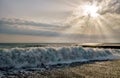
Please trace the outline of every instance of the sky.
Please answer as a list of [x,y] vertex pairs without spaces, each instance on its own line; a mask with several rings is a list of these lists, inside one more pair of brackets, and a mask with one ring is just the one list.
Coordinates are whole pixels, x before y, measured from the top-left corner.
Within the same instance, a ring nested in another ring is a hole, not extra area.
[[79,43],[87,43],[106,42],[120,43],[120,0],[0,0],[0,43],[54,43],[63,43],[61,42],[70,43],[76,42]]

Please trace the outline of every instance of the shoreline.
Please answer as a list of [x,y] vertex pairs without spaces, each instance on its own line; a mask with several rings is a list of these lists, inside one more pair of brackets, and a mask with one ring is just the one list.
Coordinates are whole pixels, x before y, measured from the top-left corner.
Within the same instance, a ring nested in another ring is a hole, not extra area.
[[[80,64],[81,63],[75,63],[68,65],[64,65],[63,67],[55,68],[48,70],[44,70],[43,68],[43,71],[37,70],[33,70],[21,71],[16,72],[18,73],[13,73],[9,74],[11,73],[5,73],[7,74],[2,77],[3,78],[9,78],[7,77],[14,78],[18,78],[22,77],[22,78],[24,77],[29,78],[27,77],[40,78],[71,78],[73,77],[78,78],[79,75],[79,78],[83,78],[87,77],[87,74],[90,74],[89,72],[93,73],[92,74],[92,76],[90,76],[90,77],[94,77],[95,76],[95,77],[96,78],[103,77],[107,77],[109,78],[111,75],[114,76],[115,78],[118,77],[119,77],[120,71],[120,66],[119,68],[120,62],[120,60],[104,60],[104,61],[88,62]],[[101,76],[96,77],[96,75],[95,75],[94,74],[96,69],[98,69],[99,72],[97,74]],[[74,74],[79,74],[75,76],[74,75],[70,76],[68,76],[74,73],[71,71],[75,71]],[[107,71],[107,76],[103,74],[105,73],[102,72],[106,72]],[[114,73],[113,74],[115,73],[114,72],[118,72],[114,75],[113,75],[112,74],[112,72]],[[106,70],[102,69],[102,70],[100,69],[105,67],[106,69]],[[81,74],[86,74],[86,75],[82,76]],[[61,74],[63,74],[63,76],[64,76],[66,77],[61,77],[62,76]],[[84,71],[84,73],[78,73],[81,72]],[[111,70],[112,68],[114,70],[112,71]],[[89,75],[88,76],[88,78],[89,78]],[[110,73],[111,73],[110,75],[109,73]],[[94,69],[91,69],[92,68]]]

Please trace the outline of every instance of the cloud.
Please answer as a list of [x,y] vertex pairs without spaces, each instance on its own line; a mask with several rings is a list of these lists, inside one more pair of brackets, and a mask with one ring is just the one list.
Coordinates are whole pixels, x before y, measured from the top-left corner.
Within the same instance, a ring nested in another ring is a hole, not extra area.
[[[101,25],[99,27],[95,26],[97,29],[98,27],[98,32],[100,32],[100,34],[104,35],[104,34],[108,33],[107,36],[105,36],[107,42],[107,39],[111,39],[113,38],[118,40],[119,42],[120,38],[119,33],[120,26],[119,28],[120,22],[119,24],[120,16],[120,0],[73,0],[51,0],[53,1],[47,0],[38,0],[32,1],[34,0],[26,1],[24,0],[19,2],[14,0],[14,1],[5,0],[5,3],[4,1],[0,2],[1,3],[0,8],[1,13],[0,14],[0,18],[4,18],[2,19],[0,19],[0,34],[5,34],[22,35],[26,35],[43,37],[44,36],[48,38],[52,37],[53,38],[66,38],[66,40],[71,41],[89,41],[89,40],[94,42],[99,40],[104,41],[104,37],[100,37],[99,34],[99,33],[94,33],[89,34],[90,31],[89,30],[83,31],[81,30],[88,29],[93,30],[94,25],[96,25],[96,22],[86,17],[81,14],[83,12],[78,12],[78,16],[73,14],[78,6],[86,4],[87,2],[89,3],[93,3],[91,2],[96,1],[98,6],[101,6],[102,8],[99,12],[101,16],[102,17],[106,19],[104,21],[101,17],[100,20],[103,28],[99,28]],[[18,18],[29,18],[35,20],[49,21],[49,23],[45,23],[41,22],[27,20],[21,19],[16,19]],[[58,21],[60,23],[53,23],[54,21]],[[105,30],[104,29],[109,30],[102,32],[101,30]],[[13,17],[18,17],[16,18],[11,18]],[[65,22],[69,21],[68,22],[68,23]],[[107,31],[110,31],[110,34],[109,32]],[[11,19],[6,19],[9,18]],[[98,35],[93,35],[96,34]]]
[[12,19],[1,18],[3,19],[0,19],[0,23],[3,24],[16,25],[22,25],[31,26],[35,26],[47,28],[57,28],[61,26],[57,25],[54,25],[50,24],[42,23],[31,21],[23,20],[14,18]]
[[120,38],[119,34],[117,33],[112,36],[107,35],[109,36],[106,36],[102,35],[104,36],[99,35],[95,35],[81,34],[73,34],[75,33],[72,34],[68,33],[70,34],[66,34],[62,35],[62,37],[67,38],[68,41],[77,42],[82,42],[86,43],[87,42],[92,42],[90,43],[94,42],[93,43],[97,42],[101,43],[100,42],[102,43],[107,42],[105,43],[109,42],[107,43],[111,42],[113,43],[114,42],[119,42]]
[[39,30],[41,31],[35,30],[31,30],[17,29],[13,27],[15,26],[11,27],[6,25],[3,26],[5,27],[0,27],[0,33],[13,34],[23,35],[27,35],[40,36],[49,36],[47,37],[51,36],[55,36],[54,37],[59,35],[59,33],[57,32],[52,31],[54,32],[51,31],[47,31]]
[[111,9],[110,8],[111,12],[115,13],[120,14],[120,0],[111,0],[108,5],[109,9],[110,7]]
[[61,28],[59,25],[55,25],[42,23],[39,23],[31,21],[27,21],[19,19],[0,19],[0,33],[15,34],[26,35],[30,35],[45,36],[58,36],[60,33],[58,31],[54,31]]
[[103,15],[104,14],[109,13],[113,13],[120,14],[120,0],[100,0],[102,1],[97,4],[102,7],[99,13]]
[[85,3],[94,4],[98,4],[96,5],[101,7],[101,9],[99,11],[100,14],[102,15],[108,13],[113,13],[120,14],[120,0],[81,0],[82,2],[82,4],[87,4]]
[[[31,25],[30,23],[31,21],[24,22],[23,20],[20,20],[19,22],[13,21],[9,20],[11,21],[4,21],[6,20],[2,21],[4,20],[0,21],[0,33],[3,34],[19,35],[28,35],[32,36],[47,37],[47,38],[52,37],[55,41],[56,37],[58,41],[62,39],[59,38],[63,38],[63,42],[65,39],[65,41],[72,42],[96,42],[111,41],[109,40],[113,38],[111,37],[112,38],[105,37],[101,37],[98,35],[94,35],[82,34],[70,33],[66,33],[62,32],[62,33],[59,31],[57,31],[53,30],[55,31],[46,30],[40,29],[42,30],[32,30],[28,28],[32,26],[29,25]],[[117,38],[119,42],[120,36],[119,38],[119,34],[115,35],[114,34],[114,38]],[[40,27],[35,24],[36,26],[34,27]],[[64,28],[63,26],[63,29],[65,29],[68,27]],[[25,23],[29,22],[28,23],[28,24]],[[42,26],[43,28],[45,27],[43,26]],[[56,27],[54,28],[53,26],[54,30]],[[25,26],[26,28],[23,27]],[[23,21],[23,23],[21,22]],[[47,28],[49,28],[48,26]],[[19,28],[20,27],[22,28]],[[34,40],[34,37],[33,38]]]

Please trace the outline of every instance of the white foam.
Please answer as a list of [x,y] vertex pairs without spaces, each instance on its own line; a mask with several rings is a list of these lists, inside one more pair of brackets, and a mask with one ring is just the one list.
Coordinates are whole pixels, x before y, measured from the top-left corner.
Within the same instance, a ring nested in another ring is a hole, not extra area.
[[12,67],[16,68],[29,67],[42,67],[41,64],[50,65],[51,65],[66,63],[68,64],[74,62],[79,62],[95,60],[104,60],[119,59],[120,57],[120,49],[101,49],[95,48],[97,49],[93,48],[84,48],[77,46],[72,47],[74,46],[70,47],[58,47],[60,48],[54,47],[39,47],[23,48],[19,48],[5,49],[1,50],[0,55],[0,68],[5,67]]

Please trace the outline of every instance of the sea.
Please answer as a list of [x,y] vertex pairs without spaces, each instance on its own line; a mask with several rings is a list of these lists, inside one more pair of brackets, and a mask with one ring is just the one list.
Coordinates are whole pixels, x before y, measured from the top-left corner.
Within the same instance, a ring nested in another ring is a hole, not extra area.
[[97,61],[114,60],[119,60],[120,58],[120,44],[118,43],[79,43],[81,44],[75,43],[0,43],[0,72],[12,71],[21,70],[35,69],[36,70],[45,68],[44,69],[46,70],[51,68],[52,67],[57,66],[55,67],[62,65],[68,65],[74,63],[88,63],[92,61]]

